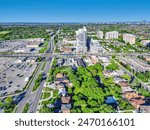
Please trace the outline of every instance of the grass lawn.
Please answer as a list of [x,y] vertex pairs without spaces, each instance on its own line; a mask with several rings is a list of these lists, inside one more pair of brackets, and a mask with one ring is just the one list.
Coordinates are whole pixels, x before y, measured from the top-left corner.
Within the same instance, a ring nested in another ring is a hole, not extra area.
[[48,42],[46,41],[40,50],[39,53],[44,53],[48,48]]
[[29,109],[29,105],[30,107],[29,103],[27,103],[24,108],[23,113],[27,113]]
[[44,92],[43,100],[44,99],[46,99],[50,97],[50,93],[48,92]]
[[12,31],[0,31],[0,35],[4,35],[10,33]]
[[45,91],[52,91],[53,89],[47,87],[46,86]]

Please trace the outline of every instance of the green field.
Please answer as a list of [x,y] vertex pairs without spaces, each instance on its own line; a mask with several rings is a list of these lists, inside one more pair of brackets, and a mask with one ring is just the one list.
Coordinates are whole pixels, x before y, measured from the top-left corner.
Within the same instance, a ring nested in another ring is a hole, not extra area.
[[0,31],[0,35],[4,35],[10,33],[10,31]]

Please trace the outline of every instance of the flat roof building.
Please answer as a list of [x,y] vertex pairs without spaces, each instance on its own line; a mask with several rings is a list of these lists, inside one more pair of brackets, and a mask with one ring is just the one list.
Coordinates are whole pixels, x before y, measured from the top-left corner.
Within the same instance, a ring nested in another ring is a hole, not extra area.
[[119,35],[118,31],[113,31],[111,32],[106,32],[105,37],[105,39],[118,39]]
[[76,31],[76,52],[79,53],[86,53],[87,51],[87,36],[86,32],[87,34],[87,30],[84,26],[83,29],[78,29],[80,30]]
[[99,31],[97,32],[97,36],[99,39],[103,39],[104,35],[103,31]]
[[135,44],[136,40],[136,39],[135,35],[131,34],[123,34],[123,39],[125,42],[126,43]]

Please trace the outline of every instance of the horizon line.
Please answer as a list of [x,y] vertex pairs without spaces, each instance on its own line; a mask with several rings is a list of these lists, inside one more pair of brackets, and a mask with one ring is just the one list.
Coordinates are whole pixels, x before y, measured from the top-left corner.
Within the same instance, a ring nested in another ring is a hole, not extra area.
[[95,22],[85,21],[81,22],[83,21],[79,22],[75,21],[65,22],[61,21],[63,22],[59,21],[61,22],[42,22],[36,21],[38,22],[34,21],[36,22],[0,22],[0,24],[55,24],[59,23],[57,24],[64,23],[62,24],[69,23],[150,23],[150,21],[144,20],[137,21],[139,20],[135,21],[111,21],[113,22],[110,21],[106,22],[108,21],[102,22]]

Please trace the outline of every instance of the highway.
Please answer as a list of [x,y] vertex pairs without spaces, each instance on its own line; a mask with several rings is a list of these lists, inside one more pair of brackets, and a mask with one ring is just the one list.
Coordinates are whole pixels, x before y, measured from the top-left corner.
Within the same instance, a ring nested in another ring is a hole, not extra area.
[[[42,81],[38,90],[32,93],[32,94],[30,98],[31,103],[30,108],[28,112],[31,113],[35,113],[37,110],[38,105],[41,95],[42,95],[42,91],[44,86],[45,81],[46,80]],[[51,54],[52,55],[53,54],[55,50],[54,41],[55,36],[60,32],[59,31],[59,29],[56,34],[56,35],[52,36],[50,41],[49,45],[48,49],[49,48],[46,52],[45,55],[48,55],[48,59],[47,57],[46,60],[46,64],[44,70],[44,71],[46,75],[51,68],[53,59],[54,58],[49,58]]]
[[[22,113],[26,103],[29,102],[30,106],[29,111],[27,112],[34,113],[35,113],[38,105],[38,103],[40,99],[41,93],[42,95],[42,91],[44,84],[45,80],[42,81],[38,89],[34,92],[32,92],[33,88],[35,84],[35,80],[37,79],[39,74],[41,71],[44,64],[44,63],[46,60],[46,64],[44,68],[44,72],[47,74],[49,69],[51,68],[52,63],[52,59],[49,58],[49,60],[45,59],[45,61],[43,61],[42,61],[40,66],[33,79],[30,85],[29,84],[29,89],[27,89],[25,96],[22,101],[19,102],[18,107],[16,111],[16,113]],[[54,53],[55,49],[54,51],[54,40],[55,36],[60,32],[58,30],[57,33],[53,36],[51,38],[48,45],[48,49],[43,55],[43,56],[46,55],[50,57],[50,55]]]
[[[10,54],[0,54],[0,57],[40,57],[47,58],[49,57],[49,53],[51,53],[51,50],[49,49],[46,54],[38,54],[26,53],[22,54],[24,53],[20,53],[14,54],[16,53]],[[121,57],[126,56],[136,57],[139,56],[150,56],[150,53],[111,53],[107,52],[107,53],[96,54],[92,54],[92,55],[99,56],[111,56],[113,55]],[[51,54],[51,58],[55,57],[59,57],[57,58],[64,56],[73,56],[71,57],[85,56],[85,55],[87,56],[91,56],[91,54],[83,54],[69,53],[62,53],[57,54]]]
[[[38,104],[41,96],[44,84],[45,80],[43,80],[40,85],[39,89],[31,94],[30,100],[31,102],[30,108],[28,112],[31,113],[35,113],[37,109]],[[52,62],[50,61],[49,60],[46,64],[44,71],[46,73],[48,73],[49,69],[51,68]]]
[[40,66],[38,70],[33,78],[33,79],[30,85],[29,86],[29,87],[26,91],[25,96],[22,100],[22,101],[19,102],[18,107],[16,111],[16,113],[21,113],[23,110],[26,103],[31,96],[32,90],[35,84],[35,80],[37,79],[39,74],[41,71],[42,67],[44,63],[43,61],[40,65]]

